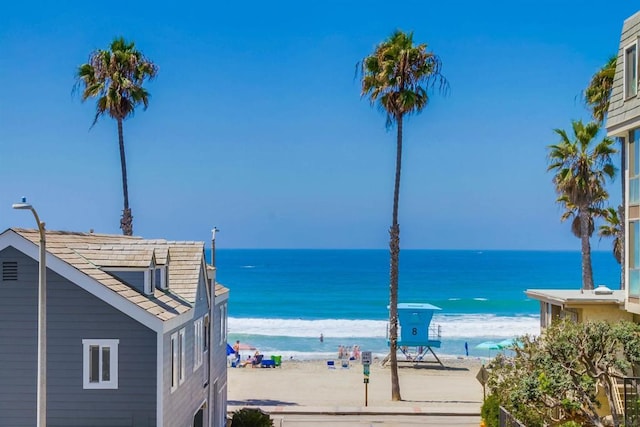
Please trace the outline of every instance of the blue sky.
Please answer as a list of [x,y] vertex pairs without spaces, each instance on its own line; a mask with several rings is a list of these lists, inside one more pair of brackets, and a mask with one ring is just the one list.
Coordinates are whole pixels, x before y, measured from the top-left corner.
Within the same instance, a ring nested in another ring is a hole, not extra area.
[[[90,130],[95,106],[72,94],[75,70],[95,48],[106,48],[115,35],[130,39],[160,67],[158,78],[146,86],[152,95],[149,109],[124,122],[134,234],[172,239],[209,240],[212,226],[220,228],[218,244],[221,248],[386,248],[391,212],[396,130],[385,129],[385,116],[362,99],[354,65],[396,28],[414,32],[415,42],[425,42],[440,58],[451,89],[447,97],[434,94],[425,112],[406,121],[400,214],[402,248],[467,249],[579,249],[579,242],[559,220],[560,212],[546,167],[546,146],[557,141],[553,128],[570,128],[571,119],[589,118],[578,96],[594,72],[617,50],[623,20],[637,11],[632,2],[556,1],[483,2],[367,1],[325,1],[313,2],[208,2],[201,4],[138,1],[115,7],[88,8],[86,2],[16,2],[4,6],[0,24],[0,227],[34,227],[33,217],[9,207],[22,196],[28,197],[50,229],[119,233],[122,193],[115,121],[105,117]],[[611,186],[612,203],[620,203],[620,179]],[[594,239],[594,249],[608,250],[611,243]]]

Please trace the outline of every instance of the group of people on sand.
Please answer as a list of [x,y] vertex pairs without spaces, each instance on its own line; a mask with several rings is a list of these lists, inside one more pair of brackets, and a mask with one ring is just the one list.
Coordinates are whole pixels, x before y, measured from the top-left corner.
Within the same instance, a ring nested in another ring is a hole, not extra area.
[[341,359],[359,360],[361,351],[358,345],[355,345],[351,347],[344,346],[340,345],[338,348],[338,358]]
[[253,356],[249,355],[245,361],[241,361],[240,348],[240,341],[238,340],[234,343],[233,349],[235,358],[235,362],[234,366],[239,367],[245,367],[249,365],[253,368],[254,367],[259,365],[262,363],[263,355],[256,350]]

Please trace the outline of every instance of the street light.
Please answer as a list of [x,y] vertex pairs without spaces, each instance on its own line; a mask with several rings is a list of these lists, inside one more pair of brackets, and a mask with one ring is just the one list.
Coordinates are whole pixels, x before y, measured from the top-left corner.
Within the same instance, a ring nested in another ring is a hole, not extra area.
[[33,214],[37,223],[40,237],[39,270],[38,320],[38,345],[37,349],[38,355],[37,386],[37,427],[46,427],[46,407],[47,373],[46,350],[47,346],[46,319],[46,248],[45,223],[41,222],[37,213],[31,204],[27,203],[24,196],[20,203],[11,205],[13,209],[30,210]]

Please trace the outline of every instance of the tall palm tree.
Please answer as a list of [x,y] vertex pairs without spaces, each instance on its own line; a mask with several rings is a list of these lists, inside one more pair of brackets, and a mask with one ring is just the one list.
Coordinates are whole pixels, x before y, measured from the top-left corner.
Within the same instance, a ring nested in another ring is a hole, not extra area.
[[429,102],[428,89],[438,83],[440,89],[446,89],[448,83],[441,73],[441,59],[427,50],[427,44],[413,45],[413,34],[396,30],[391,36],[376,47],[373,53],[363,59],[359,64],[362,85],[361,96],[368,97],[372,105],[377,104],[386,114],[388,128],[395,124],[397,128],[395,180],[393,200],[392,223],[389,231],[390,235],[389,335],[390,341],[390,358],[392,389],[392,400],[396,401],[401,400],[397,362],[398,322],[397,308],[398,300],[398,265],[400,248],[399,239],[398,209],[401,172],[403,133],[403,119],[408,115],[421,112]]
[[[588,86],[583,94],[586,105],[590,109],[593,119],[601,123],[603,122],[609,107],[612,88],[615,75],[617,57],[614,53],[609,59],[606,64],[593,75]],[[625,193],[625,180],[621,178],[622,193],[622,202],[619,207],[617,216],[619,231],[619,238],[614,239],[614,252],[616,250],[615,245],[619,245],[620,251],[616,258],[621,266],[621,289],[625,289],[625,284],[623,268],[625,255],[624,250],[624,232],[625,226],[624,215]],[[621,145],[620,170],[625,170],[625,147],[624,140],[621,139]]]
[[[624,237],[621,219],[616,209],[612,207],[608,207],[602,210],[600,216],[604,219],[605,223],[599,226],[598,235],[601,237],[613,237],[613,254],[617,262],[622,265],[622,260],[624,248]],[[621,288],[624,289],[622,285],[624,277],[624,270],[621,268]]]
[[599,123],[603,122],[609,107],[610,97],[614,79],[617,57],[616,55],[613,55],[602,68],[593,75],[588,86],[584,92],[584,98],[586,103],[592,114],[593,119]]
[[90,98],[97,98],[96,107],[96,113],[92,126],[96,124],[97,120],[105,113],[117,121],[122,178],[124,205],[120,227],[125,235],[133,235],[133,217],[129,204],[127,174],[122,122],[127,118],[133,115],[137,106],[143,104],[145,111],[148,105],[150,95],[143,85],[144,81],[156,77],[158,67],[135,48],[134,42],[126,42],[124,38],[119,37],[114,39],[108,50],[99,49],[92,52],[87,63],[80,65],[77,70],[77,76],[76,88],[82,85],[82,93],[81,98],[83,102]]
[[585,125],[580,121],[572,121],[573,139],[571,139],[563,129],[554,129],[561,139],[558,143],[550,146],[548,170],[555,173],[553,180],[559,201],[569,210],[575,211],[579,219],[582,257],[582,288],[586,290],[594,288],[591,258],[590,237],[593,232],[593,217],[603,203],[608,197],[605,187],[607,178],[612,179],[615,174],[615,169],[610,156],[616,152],[613,140],[605,137],[595,145],[594,141],[600,128],[597,122],[592,122]]

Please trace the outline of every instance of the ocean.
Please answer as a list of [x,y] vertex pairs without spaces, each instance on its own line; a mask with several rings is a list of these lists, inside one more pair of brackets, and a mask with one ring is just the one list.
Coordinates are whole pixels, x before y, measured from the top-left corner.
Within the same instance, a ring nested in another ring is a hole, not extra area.
[[[336,357],[338,346],[357,346],[383,357],[388,351],[386,335],[388,314],[389,282],[389,254],[387,250],[227,250],[216,251],[217,281],[230,289],[228,313],[229,342],[233,344],[237,340],[256,348],[266,355],[282,355],[284,359],[319,359]],[[477,348],[477,344],[489,340],[496,341],[539,332],[539,302],[526,298],[525,289],[581,288],[581,254],[577,251],[502,251],[402,250],[400,256],[399,303],[427,303],[440,307],[431,324],[441,325],[442,345],[434,352],[445,357],[465,356],[465,342],[472,357],[489,357],[496,352]],[[604,284],[613,289],[619,289],[620,268],[610,252],[599,251],[592,254],[595,285]]]

